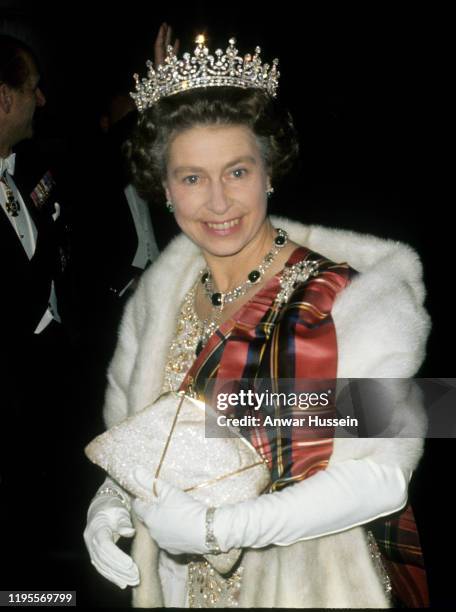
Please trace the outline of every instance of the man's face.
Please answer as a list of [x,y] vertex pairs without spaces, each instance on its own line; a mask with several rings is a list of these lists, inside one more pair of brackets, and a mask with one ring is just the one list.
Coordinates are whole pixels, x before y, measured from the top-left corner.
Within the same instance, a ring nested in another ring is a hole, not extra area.
[[46,100],[44,95],[39,86],[40,76],[34,63],[30,57],[25,56],[29,70],[28,76],[22,87],[18,89],[12,90],[13,104],[12,102],[11,116],[13,132],[15,142],[11,144],[16,144],[23,140],[33,136],[33,119],[36,107],[44,106]]

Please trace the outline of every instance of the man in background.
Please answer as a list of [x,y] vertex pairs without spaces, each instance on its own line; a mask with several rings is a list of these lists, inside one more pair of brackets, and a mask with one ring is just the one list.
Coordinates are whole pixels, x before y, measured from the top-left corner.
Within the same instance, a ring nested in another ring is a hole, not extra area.
[[[58,476],[55,467],[62,464],[61,452],[64,430],[68,425],[65,416],[65,404],[62,399],[68,376],[66,364],[69,354],[69,347],[62,323],[63,303],[62,290],[68,254],[66,247],[64,211],[57,188],[55,171],[34,146],[17,147],[33,137],[35,111],[46,104],[46,98],[40,86],[40,72],[37,59],[31,49],[21,41],[6,35],[0,35],[0,279],[1,287],[0,310],[0,394],[1,410],[0,433],[0,521],[5,527],[2,538],[2,565],[1,588],[31,587],[30,577],[45,548],[46,520],[57,486]],[[33,544],[30,548],[30,532],[33,532]]]
[[[101,402],[105,384],[105,371],[112,356],[117,340],[117,332],[125,305],[143,272],[155,259],[178,229],[163,203],[147,202],[139,195],[132,183],[122,150],[123,145],[130,136],[139,115],[129,92],[133,89],[133,79],[129,73],[114,81],[106,95],[99,114],[99,135],[89,146],[84,141],[78,159],[90,160],[90,164],[85,164],[79,180],[74,182],[78,195],[74,204],[73,261],[76,310],[79,321],[77,326],[81,331],[81,348],[87,368],[88,380],[92,379],[95,386],[91,398],[97,406]],[[154,56],[156,65],[164,60],[166,46],[171,43],[172,30],[165,22],[160,28],[155,41]],[[176,51],[179,44],[177,40],[174,44]]]
[[14,312],[14,319],[20,317],[21,325],[15,332],[22,335],[41,334],[53,321],[60,322],[54,281],[59,274],[60,255],[58,250],[54,225],[60,214],[60,205],[55,198],[55,180],[51,171],[47,169],[41,174],[43,169],[40,160],[31,160],[24,157],[17,158],[12,149],[22,141],[33,137],[33,121],[36,108],[44,106],[46,99],[40,87],[40,78],[37,63],[31,51],[22,43],[2,34],[0,38],[0,200],[2,211],[0,218],[0,247],[2,255],[0,262],[0,271],[3,288],[7,288],[7,298],[0,302],[0,315],[6,335],[11,332],[11,316]]
[[73,259],[72,269],[74,282],[75,311],[79,320],[77,327],[81,330],[81,349],[88,359],[89,370],[88,375],[104,386],[104,372],[115,348],[117,332],[125,305],[143,271],[155,260],[159,252],[149,207],[130,182],[122,153],[122,147],[137,119],[133,101],[126,93],[116,91],[108,97],[99,124],[100,132],[90,145],[90,157],[94,162],[91,176],[75,182],[78,197],[74,204]]

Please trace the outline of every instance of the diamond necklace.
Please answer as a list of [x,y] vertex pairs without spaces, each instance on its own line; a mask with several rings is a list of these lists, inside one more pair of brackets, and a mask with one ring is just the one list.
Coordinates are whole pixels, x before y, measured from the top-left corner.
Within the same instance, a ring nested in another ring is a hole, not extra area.
[[[204,286],[205,292],[211,301],[212,307],[210,315],[203,321],[201,321],[201,334],[196,350],[196,356],[201,351],[209,338],[219,326],[222,312],[225,304],[233,302],[247,292],[251,287],[259,282],[263,276],[267,268],[271,265],[280,249],[288,242],[288,236],[287,232],[277,227],[277,235],[274,239],[273,247],[266,255],[260,265],[249,273],[246,281],[234,289],[225,293],[217,292],[213,292],[212,281],[210,270],[207,268],[200,272],[201,276],[201,282]],[[196,313],[196,309],[193,301],[194,312]],[[197,295],[195,291],[193,298]]]
[[280,249],[288,242],[288,236],[287,232],[277,227],[277,235],[274,239],[273,247],[265,256],[260,265],[249,273],[246,281],[232,290],[224,293],[220,292],[214,292],[213,287],[213,281],[209,268],[205,269],[201,277],[201,282],[204,286],[205,292],[214,307],[223,307],[227,303],[231,303],[246,293],[251,287],[259,282],[263,276],[265,271],[272,264]]

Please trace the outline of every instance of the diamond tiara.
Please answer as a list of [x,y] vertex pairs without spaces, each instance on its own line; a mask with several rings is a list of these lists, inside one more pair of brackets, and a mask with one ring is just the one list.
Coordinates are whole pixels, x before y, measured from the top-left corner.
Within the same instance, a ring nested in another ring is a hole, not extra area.
[[150,107],[162,98],[193,89],[207,87],[226,86],[244,88],[257,88],[266,91],[271,97],[275,98],[280,74],[277,68],[279,59],[274,59],[271,66],[267,63],[263,64],[260,58],[261,48],[256,46],[254,55],[248,54],[243,57],[239,57],[235,38],[230,38],[225,54],[221,49],[217,49],[214,55],[210,55],[203,35],[199,35],[195,41],[196,47],[192,56],[186,52],[180,61],[174,53],[173,47],[169,44],[164,62],[155,69],[151,60],[147,60],[148,76],[140,80],[138,74],[133,75],[136,82],[136,92],[130,93],[140,113]]

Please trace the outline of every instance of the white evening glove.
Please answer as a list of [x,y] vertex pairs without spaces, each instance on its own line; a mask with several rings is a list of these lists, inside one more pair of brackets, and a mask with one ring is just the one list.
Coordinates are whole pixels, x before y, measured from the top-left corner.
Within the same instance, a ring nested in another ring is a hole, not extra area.
[[162,480],[153,478],[144,468],[139,467],[134,471],[134,476],[137,482],[145,491],[145,495],[151,490],[155,479],[155,489],[158,496],[151,501],[144,501],[138,498],[134,500],[132,506],[136,514],[148,529],[151,536],[160,548],[165,550],[172,554],[207,554],[209,550],[206,544],[206,506],[178,488]]
[[[402,508],[407,503],[407,489],[412,472],[406,474],[398,467],[379,464],[369,459],[351,459],[321,470],[311,477],[275,493],[262,495],[255,499],[220,507],[214,512],[213,531],[221,551],[226,552],[233,548],[249,547],[258,548],[272,544],[288,545],[296,542],[342,531],[390,514]],[[148,528],[152,537],[160,547],[173,554],[207,554],[206,533],[206,507],[188,494],[165,482],[157,480],[157,500],[150,502],[134,499],[133,509]],[[151,490],[154,478],[141,468],[136,468],[135,479],[147,491]]]
[[120,536],[129,537],[134,536],[135,530],[132,525],[129,509],[130,501],[128,494],[108,477],[104,482],[93,499],[89,507],[87,517],[87,524],[84,534],[84,540],[92,562],[99,573],[107,579],[123,589],[128,585],[134,586],[139,584],[139,571],[132,558],[115,545]]
[[214,516],[213,531],[221,551],[225,552],[233,548],[247,547],[260,548],[271,544],[286,546],[296,542],[342,531],[390,514],[403,508],[407,502],[407,491],[412,472],[404,473],[400,467],[380,464],[366,458],[347,460],[331,466],[298,483],[291,485],[280,491],[262,495],[255,499],[218,508]]

